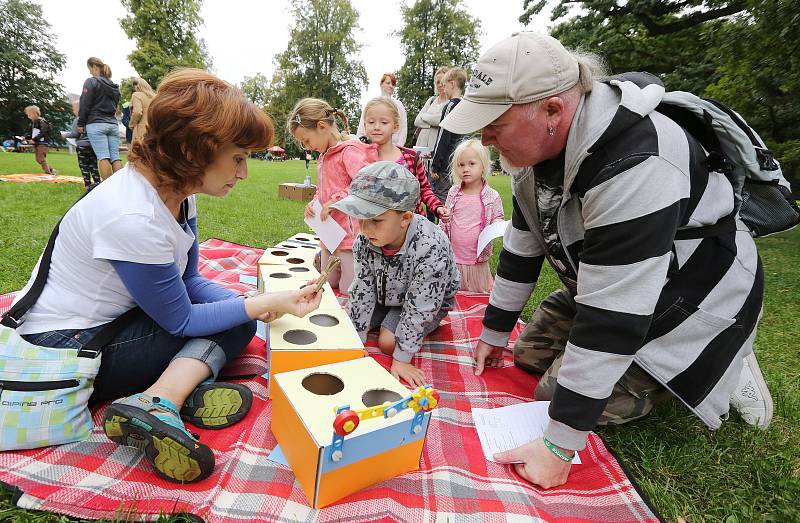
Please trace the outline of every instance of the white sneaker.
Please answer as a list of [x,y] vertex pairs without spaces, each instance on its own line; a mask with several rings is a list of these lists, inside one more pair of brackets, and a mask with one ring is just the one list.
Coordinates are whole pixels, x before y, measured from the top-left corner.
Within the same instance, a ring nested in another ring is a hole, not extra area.
[[761,429],[766,429],[770,424],[773,413],[773,401],[754,353],[751,353],[743,359],[743,367],[739,381],[730,398],[730,404],[737,410],[744,421],[749,424]]

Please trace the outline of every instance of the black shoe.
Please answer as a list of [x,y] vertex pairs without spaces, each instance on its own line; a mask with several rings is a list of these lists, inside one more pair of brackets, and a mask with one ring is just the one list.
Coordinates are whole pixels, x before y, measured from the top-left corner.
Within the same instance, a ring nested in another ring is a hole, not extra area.
[[249,388],[241,384],[222,382],[209,382],[200,384],[187,399],[180,413],[182,419],[202,428],[209,429],[220,429],[230,426],[244,418],[251,406],[253,397],[252,392]]

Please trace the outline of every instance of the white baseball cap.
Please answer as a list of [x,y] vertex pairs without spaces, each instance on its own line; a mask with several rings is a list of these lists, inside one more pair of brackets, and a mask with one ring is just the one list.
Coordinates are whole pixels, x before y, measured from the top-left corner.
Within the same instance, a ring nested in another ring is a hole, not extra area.
[[499,42],[481,56],[474,68],[463,98],[444,120],[440,123],[441,127],[456,134],[468,134],[486,126],[498,118],[514,104],[523,104],[543,99],[565,91],[574,86],[580,78],[578,61],[558,40],[550,36],[532,32],[519,32]]

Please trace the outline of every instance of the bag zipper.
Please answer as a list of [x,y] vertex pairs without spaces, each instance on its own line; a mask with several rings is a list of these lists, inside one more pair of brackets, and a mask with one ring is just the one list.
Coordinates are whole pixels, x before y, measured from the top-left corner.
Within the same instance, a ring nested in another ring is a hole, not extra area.
[[68,380],[46,381],[36,382],[16,381],[0,380],[0,394],[4,390],[23,392],[38,391],[52,390],[76,387],[79,385],[79,381],[75,379],[66,379]]

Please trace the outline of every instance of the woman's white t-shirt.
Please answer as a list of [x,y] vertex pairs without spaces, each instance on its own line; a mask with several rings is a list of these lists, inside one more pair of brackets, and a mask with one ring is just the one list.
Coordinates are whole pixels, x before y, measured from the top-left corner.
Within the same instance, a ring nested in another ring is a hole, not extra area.
[[[136,305],[133,299],[108,260],[127,261],[146,264],[177,263],[181,274],[185,271],[189,251],[196,239],[191,232],[183,229],[162,201],[154,187],[129,164],[98,186],[68,211],[62,220],[54,247],[48,280],[38,300],[23,318],[25,322],[16,330],[20,334],[30,334],[65,329],[85,329],[110,322]],[[196,216],[196,199],[192,195],[189,199],[189,218]],[[38,261],[29,281],[16,299],[24,295],[38,272]]]

